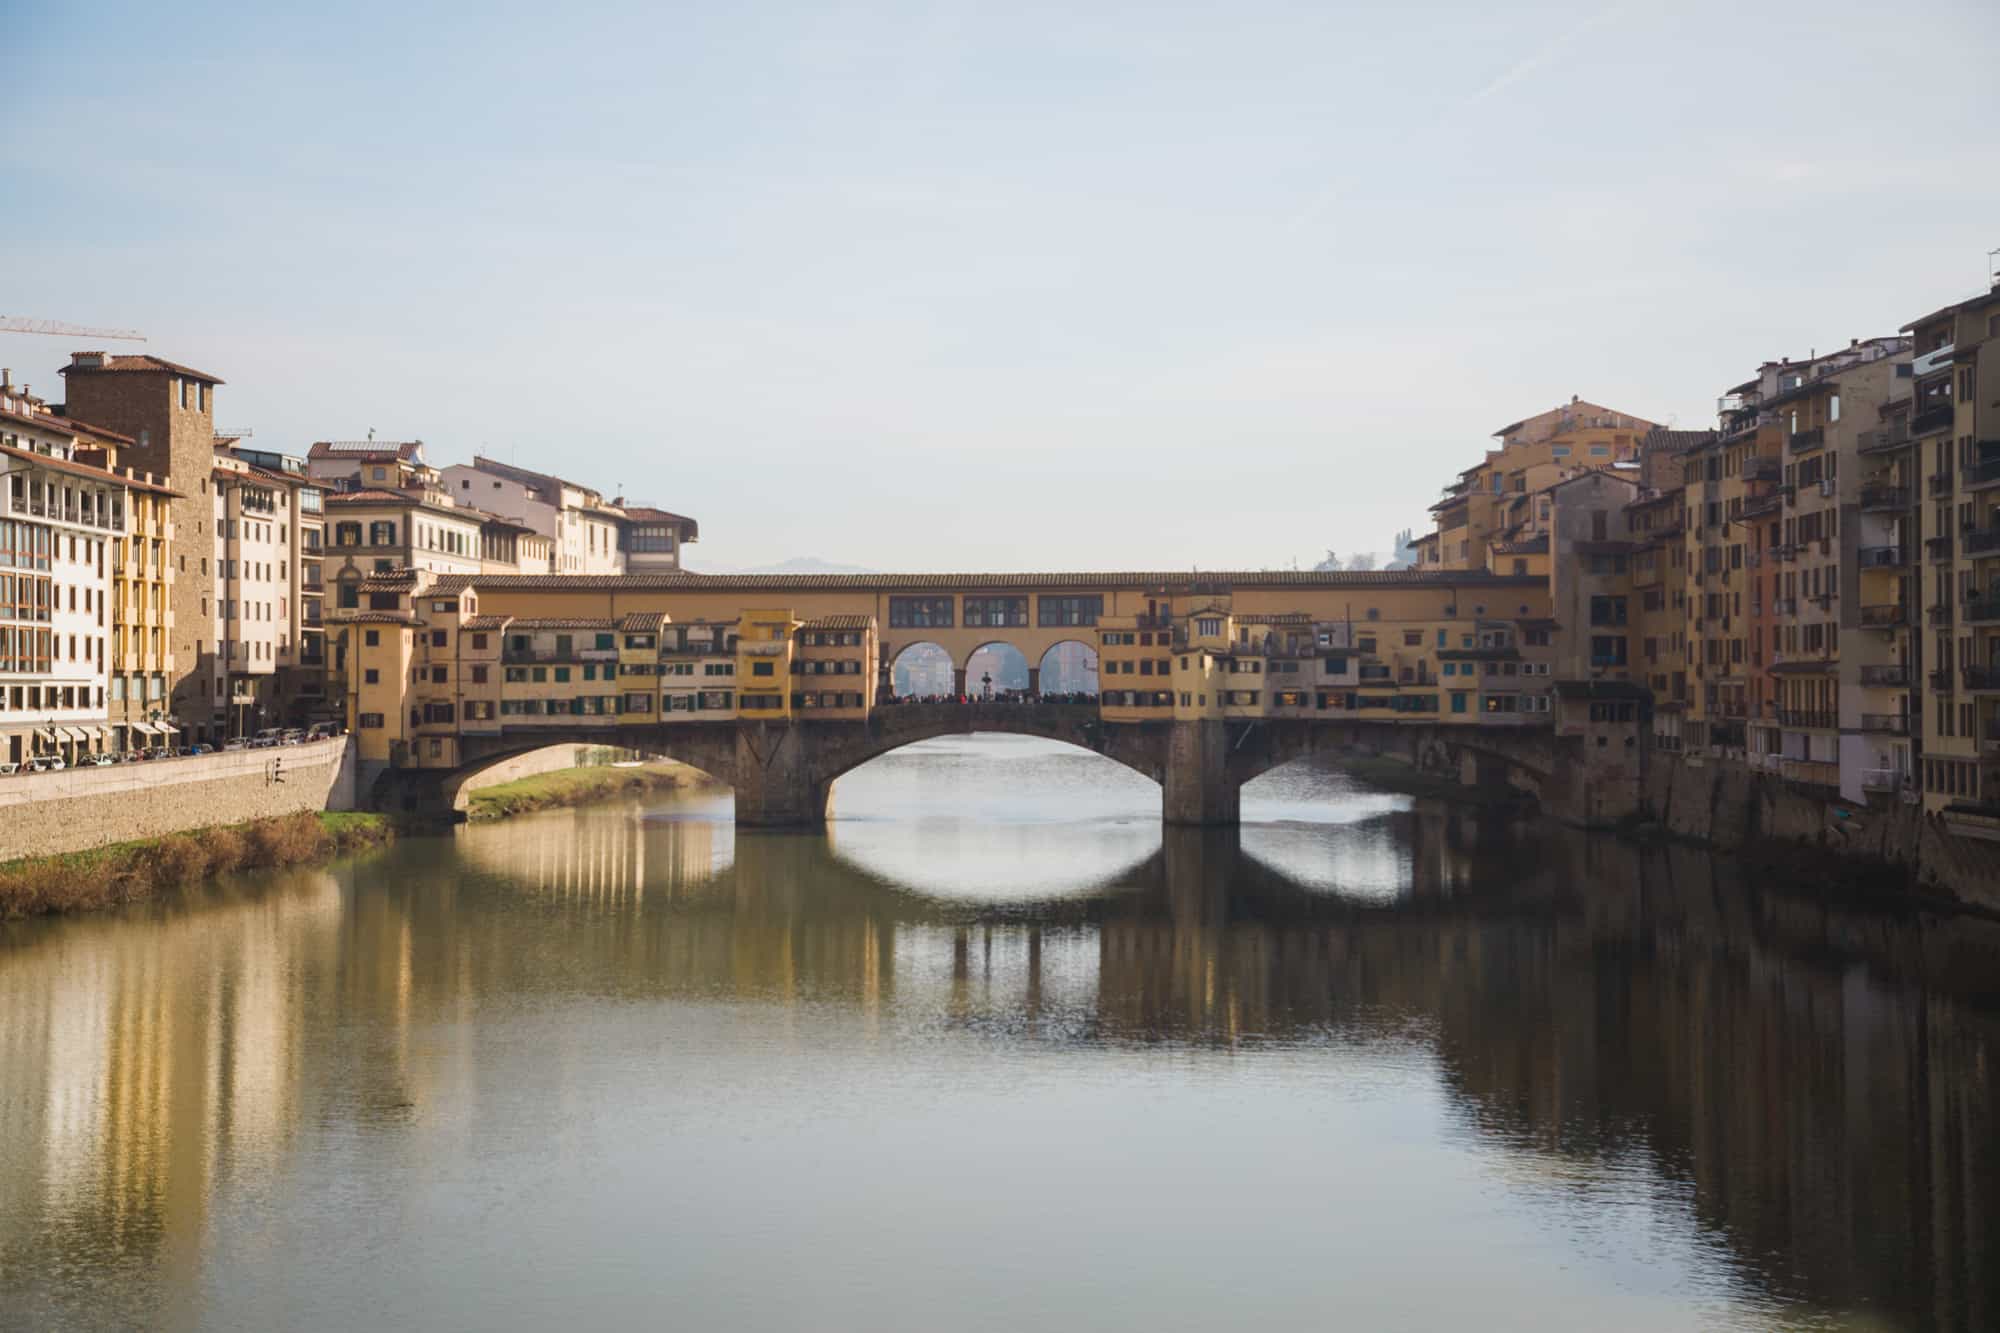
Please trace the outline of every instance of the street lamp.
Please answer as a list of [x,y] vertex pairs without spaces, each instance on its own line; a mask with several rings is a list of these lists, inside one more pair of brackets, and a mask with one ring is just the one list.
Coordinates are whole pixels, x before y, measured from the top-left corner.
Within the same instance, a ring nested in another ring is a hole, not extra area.
[[983,673],[981,679],[984,697],[989,701],[992,699],[992,677],[989,671]]

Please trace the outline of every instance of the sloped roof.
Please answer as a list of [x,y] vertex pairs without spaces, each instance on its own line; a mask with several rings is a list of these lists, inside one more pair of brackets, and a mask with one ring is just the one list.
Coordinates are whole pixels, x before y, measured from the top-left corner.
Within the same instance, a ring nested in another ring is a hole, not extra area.
[[611,618],[563,617],[531,618],[514,617],[508,627],[510,630],[521,631],[578,629],[576,630],[612,630],[618,627],[620,621]]
[[1195,583],[1243,588],[1493,588],[1545,586],[1545,578],[1497,574],[1478,570],[1441,571],[1406,569],[1369,571],[1200,571],[996,573],[923,573],[712,575],[678,572],[612,575],[440,575],[439,589],[475,586],[482,590],[609,592],[666,591],[876,591],[894,593],[924,590],[1052,590],[1110,591],[1144,588],[1186,588]]
[[628,614],[619,620],[618,627],[623,632],[646,632],[657,631],[667,618],[662,612],[637,612]]
[[73,359],[71,364],[59,368],[59,373],[66,375],[73,373],[145,372],[174,374],[216,385],[224,383],[220,378],[201,371],[148,354],[102,354],[102,364],[93,365],[80,363]]
[[873,616],[862,614],[839,614],[826,616],[803,622],[799,628],[819,630],[857,630],[871,628],[876,621]]

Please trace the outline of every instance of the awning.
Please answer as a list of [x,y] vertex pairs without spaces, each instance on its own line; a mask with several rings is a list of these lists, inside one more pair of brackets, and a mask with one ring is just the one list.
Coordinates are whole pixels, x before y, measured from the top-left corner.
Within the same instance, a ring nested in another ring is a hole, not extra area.
[[157,730],[152,723],[144,721],[135,721],[129,724],[131,730],[137,734],[150,736],[157,734]]
[[36,729],[34,735],[38,738],[49,743],[54,743],[57,739],[55,732],[51,729]]
[[178,728],[174,725],[162,722],[155,724],[155,733],[161,735],[173,735],[178,734]]
[[71,727],[64,727],[60,729],[64,738],[75,743],[88,743],[89,737],[82,729]]

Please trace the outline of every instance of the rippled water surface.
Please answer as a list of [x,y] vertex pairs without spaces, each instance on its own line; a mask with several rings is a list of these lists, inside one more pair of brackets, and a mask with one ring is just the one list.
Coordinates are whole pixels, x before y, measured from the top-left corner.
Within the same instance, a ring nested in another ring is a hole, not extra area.
[[1240,834],[1161,830],[1156,787],[1093,755],[1019,738],[981,737],[914,745],[843,778],[825,835],[736,832],[725,794],[539,815],[109,917],[17,926],[0,933],[0,1327],[43,1329],[1225,1329],[1992,1329],[2000,1326],[1999,926],[1869,914],[1745,884],[1709,858],[1505,825],[1293,766],[1248,788]]

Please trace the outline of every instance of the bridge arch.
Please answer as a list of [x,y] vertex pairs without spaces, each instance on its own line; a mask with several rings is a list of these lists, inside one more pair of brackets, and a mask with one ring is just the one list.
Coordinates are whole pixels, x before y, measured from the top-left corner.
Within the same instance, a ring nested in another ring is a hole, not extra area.
[[886,655],[883,670],[888,694],[900,699],[963,693],[964,671],[949,649],[934,639],[917,639],[896,647],[893,654]]
[[1036,683],[1035,663],[1016,645],[1006,639],[993,639],[980,644],[968,653],[962,667],[966,693],[977,698],[985,693],[984,678],[990,675],[993,696],[1004,696],[1011,692],[1033,694]]
[[1095,696],[1099,689],[1099,655],[1095,644],[1079,637],[1066,637],[1048,645],[1035,665],[1039,691],[1055,694],[1082,694]]

